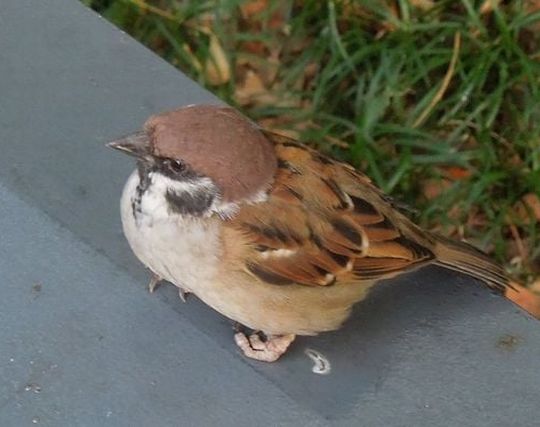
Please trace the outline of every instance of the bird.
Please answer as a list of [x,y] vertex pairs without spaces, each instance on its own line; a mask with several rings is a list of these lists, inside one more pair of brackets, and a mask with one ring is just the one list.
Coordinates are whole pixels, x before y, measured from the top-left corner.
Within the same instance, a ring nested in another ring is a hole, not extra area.
[[193,294],[207,305],[243,327],[234,334],[234,340],[246,357],[271,363],[284,354],[297,336],[308,336],[339,329],[351,314],[353,306],[367,297],[371,289],[383,280],[432,264],[472,276],[497,292],[504,292],[510,285],[504,270],[484,253],[467,243],[451,240],[421,228],[410,220],[398,203],[381,191],[368,176],[350,165],[334,159],[297,140],[266,130],[230,106],[201,104],[185,106],[150,116],[140,130],[110,142],[108,146],[135,157],[137,166],[127,180],[119,203],[124,235],[136,257],[152,272],[150,292],[160,280],[166,280],[179,288],[180,295]]

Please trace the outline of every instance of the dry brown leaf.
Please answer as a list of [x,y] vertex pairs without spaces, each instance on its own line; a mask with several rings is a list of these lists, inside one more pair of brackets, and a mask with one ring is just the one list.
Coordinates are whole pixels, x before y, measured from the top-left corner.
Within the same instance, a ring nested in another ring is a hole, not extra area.
[[253,0],[242,3],[240,6],[240,10],[243,18],[247,20],[248,19],[253,18],[253,16],[258,14],[264,11],[268,6],[268,0]]
[[270,50],[270,52],[263,55],[259,55],[261,59],[255,58],[251,55],[246,55],[241,52],[238,53],[236,62],[237,68],[236,76],[242,76],[246,71],[244,70],[250,70],[256,73],[266,87],[271,87],[271,85],[275,83],[278,72],[281,64],[279,58],[279,53],[274,50]]
[[520,154],[515,153],[508,157],[507,160],[506,160],[509,166],[518,167],[523,167],[523,161],[519,155]]
[[268,23],[268,28],[275,30],[280,30],[281,34],[290,35],[290,27],[286,20],[286,12],[283,6],[287,3],[283,3],[282,7],[274,11]]
[[534,216],[537,221],[540,221],[540,199],[538,195],[533,193],[527,193],[522,199],[523,203],[530,209]]
[[410,0],[410,2],[412,6],[425,11],[431,10],[435,5],[435,2],[432,0]]
[[[537,13],[540,9],[540,0],[526,0],[525,3],[525,12],[528,14]],[[533,33],[529,35],[529,39],[535,39],[532,37],[534,33],[540,31],[540,22],[538,21],[533,21],[529,26],[529,28]],[[537,54],[535,58],[538,58]],[[536,48],[536,43],[535,46]]]
[[248,104],[254,101],[255,98],[263,94],[266,90],[261,78],[252,70],[248,70],[243,81],[241,85],[237,86],[235,97],[238,102],[242,105]]
[[241,44],[241,50],[248,52],[252,54],[260,56],[264,56],[265,55],[267,51],[267,47],[266,46],[263,42],[259,41],[246,41]]
[[267,88],[259,75],[252,70],[247,70],[243,81],[237,87],[235,95],[236,100],[243,106],[250,105],[271,105],[276,107],[289,108],[299,108],[302,102],[301,98],[289,92],[282,90],[278,87]]
[[528,251],[526,245],[525,245],[517,228],[514,224],[509,224],[510,233],[514,242],[515,248],[517,252],[520,264],[524,262],[528,259]]
[[538,11],[539,9],[540,11],[540,0],[526,0],[525,3],[525,10],[529,13],[533,13]]
[[312,62],[307,64],[304,70],[304,75],[306,79],[312,79],[316,75],[319,70],[320,66],[320,64],[315,62]]
[[483,228],[490,222],[486,216],[483,212],[479,210],[477,206],[473,206],[468,213],[466,224],[467,228]]
[[[257,34],[261,32],[262,28],[262,22],[255,16],[257,15],[265,10],[268,6],[268,0],[256,0],[252,1],[247,1],[240,5],[240,11],[242,16],[245,21],[244,24],[248,27],[244,29],[252,34]],[[241,43],[240,48],[240,52],[247,52],[254,55],[261,56],[266,56],[268,48],[262,41],[256,40],[249,40]]]
[[467,178],[471,176],[471,170],[460,167],[454,166],[450,166],[446,167],[440,168],[444,176],[453,181],[466,179]]
[[490,13],[495,9],[497,8],[501,1],[502,0],[484,0],[484,1],[481,6],[479,11],[482,15]]
[[530,290],[539,295],[540,295],[540,277],[536,279],[529,287]]
[[[457,204],[454,204],[450,209],[447,214],[448,218],[453,219],[451,220],[458,221],[462,216],[462,211],[461,207]],[[464,233],[460,231],[460,238],[464,238]]]
[[210,38],[209,49],[209,56],[205,64],[206,78],[209,84],[217,86],[228,82],[231,77],[231,68],[226,54],[219,40],[216,35],[210,32],[208,34]]
[[[505,296],[510,300],[516,304],[536,318],[540,319],[540,295],[532,290],[528,288],[526,288],[514,282],[510,283],[514,289],[508,288],[506,289]],[[532,286],[540,288],[539,280]]]
[[[528,193],[519,201],[513,206],[513,212],[517,217],[523,224],[530,224],[531,221],[540,221],[540,200],[539,196],[533,193]],[[512,223],[510,215],[507,220],[507,223]]]
[[256,30],[261,30],[262,25],[266,25],[268,29],[277,30],[281,30],[284,34],[288,35],[290,30],[286,21],[287,11],[289,7],[288,2],[282,2],[272,6],[274,7],[272,14],[267,21],[263,23],[261,19],[257,19],[257,16],[266,10],[271,6],[269,0],[252,0],[243,3],[240,7],[241,15],[249,26]]
[[341,5],[343,12],[344,16],[352,16],[352,15],[365,18],[371,18],[373,15],[373,13],[359,2],[355,0],[344,0]]
[[431,200],[435,198],[448,189],[451,185],[450,179],[442,178],[439,179],[433,178],[427,179],[422,183],[422,189],[423,195],[427,198],[425,199]]

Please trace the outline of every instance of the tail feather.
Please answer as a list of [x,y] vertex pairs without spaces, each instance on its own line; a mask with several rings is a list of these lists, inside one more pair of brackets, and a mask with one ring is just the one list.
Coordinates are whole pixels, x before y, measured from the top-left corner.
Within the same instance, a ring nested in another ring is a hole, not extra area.
[[508,277],[502,268],[481,251],[466,243],[451,240],[435,234],[436,243],[434,252],[437,260],[435,264],[463,273],[478,279],[484,282],[491,288],[503,294],[506,288],[511,287]]

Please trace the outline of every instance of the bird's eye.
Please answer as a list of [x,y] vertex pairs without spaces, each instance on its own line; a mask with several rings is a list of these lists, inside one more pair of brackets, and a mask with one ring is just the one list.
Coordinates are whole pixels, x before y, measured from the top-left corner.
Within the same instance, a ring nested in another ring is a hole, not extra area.
[[170,171],[177,174],[184,172],[186,168],[185,163],[184,163],[180,160],[169,159],[165,162]]

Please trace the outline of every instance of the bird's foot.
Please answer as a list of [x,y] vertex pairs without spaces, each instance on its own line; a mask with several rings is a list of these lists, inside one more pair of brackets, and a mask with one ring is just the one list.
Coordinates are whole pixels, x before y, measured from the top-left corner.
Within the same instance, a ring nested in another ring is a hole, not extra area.
[[258,333],[254,333],[248,336],[241,332],[237,332],[234,336],[235,341],[246,357],[261,361],[270,362],[276,361],[280,356],[284,354],[295,338],[295,334],[267,336],[267,339],[263,341]]
[[158,286],[162,279],[157,275],[154,273],[152,273],[152,276],[150,281],[148,285],[148,289],[149,293],[153,293]]
[[[150,281],[148,285],[148,292],[153,293],[163,279],[162,279],[157,275],[153,273]],[[191,292],[187,291],[181,287],[180,286],[178,290],[179,296],[180,298],[183,303],[186,303],[188,294]]]
[[183,303],[185,303],[187,302],[187,298],[190,293],[190,292],[180,287],[179,287],[178,291],[179,295],[180,298]]

